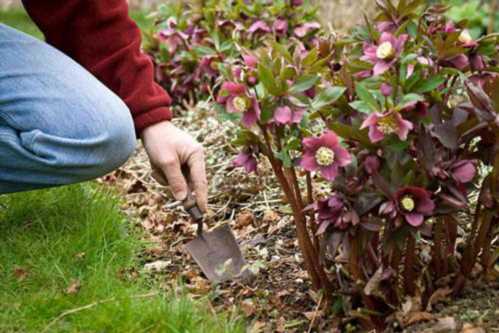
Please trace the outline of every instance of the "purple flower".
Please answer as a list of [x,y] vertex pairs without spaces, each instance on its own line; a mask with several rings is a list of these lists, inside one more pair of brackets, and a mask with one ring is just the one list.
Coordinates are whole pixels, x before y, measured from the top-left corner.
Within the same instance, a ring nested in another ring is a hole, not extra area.
[[282,106],[275,109],[273,117],[273,122],[280,125],[287,125],[296,124],[300,123],[302,119],[306,109],[300,108],[292,109],[288,106]]
[[280,35],[282,36],[287,34],[288,32],[288,21],[283,19],[277,19],[273,24],[273,30],[276,35]]
[[269,33],[272,31],[271,30],[265,21],[259,20],[252,24],[248,30],[248,32],[252,35],[258,33],[263,33],[261,34]]
[[413,129],[413,125],[411,122],[404,119],[402,117],[398,112],[394,111],[382,114],[375,112],[368,116],[362,124],[360,129],[369,128],[369,137],[372,143],[376,143],[384,139],[385,135],[395,134],[400,138],[398,139],[405,141],[407,138],[409,131]]
[[219,59],[215,56],[205,56],[201,58],[199,65],[196,69],[194,75],[197,80],[201,79],[202,76],[205,75],[211,78],[214,78],[218,76],[218,61]]
[[386,83],[382,83],[380,89],[380,90],[383,95],[383,96],[388,97],[392,95],[393,90],[392,86]]
[[328,198],[320,200],[313,205],[316,213],[316,223],[320,225],[317,231],[317,235],[323,234],[330,225],[339,230],[344,230],[350,226],[358,224],[360,220],[358,215],[354,210],[349,210],[340,196],[336,194],[334,194]]
[[244,167],[247,173],[255,172],[256,174],[257,170],[257,161],[253,154],[250,153],[240,152],[234,160],[233,162],[234,166],[239,167]]
[[464,54],[460,54],[444,62],[446,64],[447,64],[451,67],[453,67],[463,71],[469,66],[469,58]]
[[301,38],[305,37],[308,34],[321,28],[321,25],[317,22],[307,22],[295,28],[294,33],[296,37]]
[[301,167],[308,171],[314,171],[319,170],[322,176],[326,179],[330,181],[334,180],[338,174],[339,170],[339,167],[344,167],[352,162],[352,158],[348,151],[342,147],[336,134],[331,131],[327,131],[319,137],[310,137],[303,139],[304,152],[300,163]]
[[296,7],[299,6],[303,5],[304,1],[302,0],[291,0],[291,5]]
[[470,63],[470,66],[473,71],[482,71],[485,67],[485,63],[483,58],[484,57],[480,55],[475,53],[475,54],[470,55],[469,59]]
[[361,58],[361,60],[374,64],[373,73],[375,76],[380,75],[390,69],[396,62],[403,50],[403,48],[409,36],[406,34],[401,35],[397,38],[392,34],[387,32],[383,32],[380,38],[378,45],[365,43],[364,48],[364,54]]
[[383,33],[383,32],[394,33],[397,29],[398,27],[396,23],[389,21],[383,21],[376,24],[377,30]]
[[424,221],[424,217],[432,214],[435,208],[435,204],[431,198],[431,194],[423,188],[410,186],[401,189],[396,192],[393,201],[383,203],[380,207],[380,214],[387,215],[394,219],[397,216],[403,216],[407,223],[414,227],[418,227],[422,225]]
[[462,160],[455,163],[451,168],[451,172],[453,179],[459,183],[463,184],[472,181],[476,174],[476,169],[474,161],[470,160]]
[[256,124],[260,117],[261,112],[259,104],[257,100],[254,96],[250,96],[245,85],[233,82],[225,82],[221,88],[217,100],[218,104],[224,104],[228,113],[242,113],[243,115],[242,122],[244,126],[248,128]]
[[158,37],[158,38],[161,42],[165,43],[167,47],[170,54],[174,54],[181,45],[184,45],[185,41],[187,40],[188,36],[179,31],[178,31],[173,28],[168,28],[159,32]]

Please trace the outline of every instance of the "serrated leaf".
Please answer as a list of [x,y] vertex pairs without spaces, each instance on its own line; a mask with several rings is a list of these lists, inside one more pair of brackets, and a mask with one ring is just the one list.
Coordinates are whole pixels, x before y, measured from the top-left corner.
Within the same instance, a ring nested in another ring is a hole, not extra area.
[[369,106],[368,104],[363,101],[356,101],[349,103],[349,106],[353,108],[355,110],[362,113],[369,114],[373,112],[373,111]]
[[270,68],[267,67],[261,63],[258,66],[258,72],[260,81],[264,86],[267,91],[271,94],[275,96],[279,96],[281,92],[280,91],[280,90],[276,84],[274,76]]

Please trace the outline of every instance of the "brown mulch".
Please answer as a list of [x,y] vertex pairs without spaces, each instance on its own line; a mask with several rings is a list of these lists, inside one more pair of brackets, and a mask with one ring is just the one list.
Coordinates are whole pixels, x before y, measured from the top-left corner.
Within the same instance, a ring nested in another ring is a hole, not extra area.
[[[261,166],[257,175],[250,175],[232,166],[232,160],[237,150],[229,141],[236,129],[229,123],[221,123],[211,111],[201,106],[195,111],[185,111],[175,121],[179,127],[186,129],[205,146],[210,187],[209,191],[210,209],[207,220],[211,228],[226,222],[231,226],[247,260],[259,273],[253,281],[227,283],[216,286],[210,284],[182,246],[195,236],[195,228],[181,208],[172,204],[174,200],[165,188],[160,186],[151,179],[146,154],[141,146],[135,155],[125,166],[102,179],[103,183],[117,188],[124,197],[123,209],[144,232],[144,237],[150,244],[140,256],[146,268],[136,274],[149,274],[168,288],[182,283],[193,298],[207,296],[213,309],[218,312],[226,311],[241,314],[248,323],[248,332],[341,332],[335,328],[342,322],[339,318],[324,314],[321,295],[313,292],[298,250],[294,227],[289,215],[289,209],[282,202],[282,196],[268,166]],[[499,332],[499,285],[479,283],[467,288],[463,298],[456,300],[444,293],[429,312],[408,310],[411,306],[406,304],[393,319],[394,325],[387,331],[394,332],[459,332],[468,333]],[[404,315],[407,326],[404,330],[396,323]],[[359,331],[352,326],[351,332]]]

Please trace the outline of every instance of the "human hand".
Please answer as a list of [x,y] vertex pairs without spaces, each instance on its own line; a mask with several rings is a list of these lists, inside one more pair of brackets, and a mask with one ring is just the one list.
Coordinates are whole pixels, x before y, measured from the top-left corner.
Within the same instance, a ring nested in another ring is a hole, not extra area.
[[203,212],[207,212],[207,202],[208,190],[203,147],[191,136],[168,121],[164,121],[148,127],[144,129],[141,136],[152,167],[152,174],[153,178],[163,185],[169,185],[176,200],[183,201],[191,190],[195,195],[197,204]]

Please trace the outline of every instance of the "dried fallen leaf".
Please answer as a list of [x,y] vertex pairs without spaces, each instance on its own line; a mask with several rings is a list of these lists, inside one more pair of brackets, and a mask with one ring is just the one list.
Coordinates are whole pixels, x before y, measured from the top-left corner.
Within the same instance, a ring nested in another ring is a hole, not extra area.
[[420,322],[429,321],[434,319],[434,315],[431,314],[431,313],[419,311],[420,312],[414,312],[409,314],[406,319],[405,323],[405,326],[409,326]]
[[321,317],[323,313],[323,312],[319,310],[320,311],[314,311],[304,312],[303,315],[310,321],[312,321],[316,319]]
[[258,333],[262,332],[264,327],[265,327],[265,323],[264,323],[260,321],[256,321],[251,327],[250,329],[249,327],[248,333]]
[[448,287],[444,287],[446,288],[440,288],[435,291],[431,296],[428,302],[427,306],[426,311],[430,312],[432,310],[432,306],[435,304],[444,300],[452,293],[452,289]]
[[480,327],[476,327],[468,323],[467,323],[463,325],[463,330],[462,328],[461,333],[486,333],[485,329]]
[[421,333],[442,333],[455,332],[457,329],[457,325],[456,320],[452,317],[446,317],[442,318],[439,318],[437,322],[430,327],[422,331]]
[[171,264],[171,261],[167,261],[159,260],[157,261],[145,264],[144,269],[149,272],[155,271],[158,272],[163,270]]
[[246,299],[241,302],[240,306],[242,310],[245,314],[248,317],[252,315],[256,312],[255,304],[254,304],[253,300],[249,299]]
[[25,269],[20,267],[16,267],[13,272],[18,281],[22,281],[25,280],[28,275],[28,271]]
[[266,211],[265,211],[263,216],[262,221],[264,224],[270,224],[270,223],[278,221],[281,218],[279,214],[273,210],[268,210]]
[[79,280],[77,279],[73,280],[72,280],[69,285],[66,289],[66,293],[71,295],[74,294],[78,293],[81,287],[81,284]]
[[252,212],[248,211],[244,211],[240,213],[239,213],[236,218],[236,226],[237,228],[241,228],[245,227],[254,223],[254,216]]

